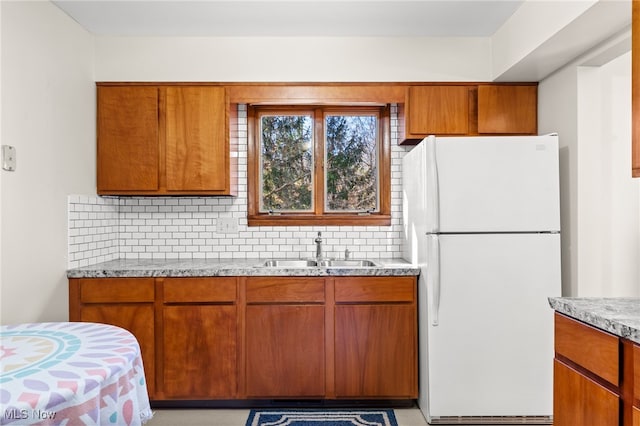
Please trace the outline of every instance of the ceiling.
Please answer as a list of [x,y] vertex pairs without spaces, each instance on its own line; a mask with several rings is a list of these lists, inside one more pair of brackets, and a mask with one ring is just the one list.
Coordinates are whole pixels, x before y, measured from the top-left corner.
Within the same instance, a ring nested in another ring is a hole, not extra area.
[[495,1],[475,0],[462,1],[456,0],[335,0],[331,1],[313,0],[206,0],[202,1],[182,0],[51,0],[60,8],[91,33],[106,36],[214,36],[223,37],[268,36],[278,37],[315,36],[408,37],[484,37],[492,35],[520,6],[525,0],[499,0]]

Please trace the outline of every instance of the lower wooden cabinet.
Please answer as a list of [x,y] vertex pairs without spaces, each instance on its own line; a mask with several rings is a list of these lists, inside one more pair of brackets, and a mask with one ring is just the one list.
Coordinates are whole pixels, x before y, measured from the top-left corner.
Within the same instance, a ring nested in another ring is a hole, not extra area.
[[415,358],[416,352],[414,337],[415,327],[415,310],[413,306],[361,305],[342,305],[336,307],[335,372],[337,397],[381,397],[404,396],[409,399],[416,396],[415,380],[410,379],[417,375]]
[[640,345],[634,343],[633,348],[633,362],[634,380],[633,378],[634,385],[633,396],[634,406],[632,412],[633,426],[640,426]]
[[302,399],[415,399],[417,395],[417,332],[416,277],[364,277],[249,277],[70,279],[70,320],[75,321],[93,321],[118,325],[131,331],[140,343],[151,400],[183,400]]
[[248,397],[257,398],[302,397],[321,397],[325,396],[324,306],[312,305],[247,305],[246,318],[246,392]]
[[554,425],[593,426],[618,426],[620,413],[620,399],[618,395],[601,385],[557,360],[554,360]]
[[640,381],[636,378],[640,377],[640,348],[632,342],[563,315],[556,313],[555,322],[554,398],[554,426],[639,426]]
[[246,299],[245,330],[246,354],[246,395],[251,398],[313,397],[320,398],[325,396],[325,278],[305,277],[248,277],[246,281]]
[[162,309],[159,315],[162,333],[161,352],[162,379],[159,384],[159,397],[163,399],[222,399],[235,398],[237,394],[237,326],[238,320],[237,309],[237,279],[233,277],[208,277],[206,278],[166,278],[157,280],[158,293],[162,295]]
[[162,363],[163,369],[162,394],[163,398],[200,399],[233,398],[237,394],[236,335],[236,306],[198,305],[179,305],[163,307],[163,356]]
[[155,379],[155,362],[156,358],[155,345],[154,283],[153,279],[139,278],[127,278],[105,279],[71,279],[69,283],[70,305],[70,321],[98,322],[113,325],[126,329],[136,337],[140,346],[149,396],[154,399],[156,386]]
[[335,392],[337,397],[361,397],[371,398],[401,396],[412,398],[417,397],[417,327],[416,286],[414,277],[340,277],[335,279]]

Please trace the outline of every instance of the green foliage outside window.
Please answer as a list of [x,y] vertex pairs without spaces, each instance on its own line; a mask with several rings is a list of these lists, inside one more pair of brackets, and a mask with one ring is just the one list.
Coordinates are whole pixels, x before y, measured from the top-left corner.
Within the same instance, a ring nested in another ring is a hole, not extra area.
[[326,204],[329,211],[358,211],[377,210],[376,150],[377,120],[375,116],[357,116],[331,115],[326,117]]
[[263,116],[261,120],[261,131],[262,135],[261,148],[262,193],[261,202],[263,211],[302,211],[311,210],[313,197],[312,189],[313,183],[313,138],[312,117],[303,115],[297,116]]
[[369,113],[332,113],[324,117],[323,159],[314,159],[314,116],[308,113],[294,114],[265,114],[260,117],[260,212],[314,212],[314,161],[324,160],[324,210],[330,212],[361,212],[378,210],[378,115]]

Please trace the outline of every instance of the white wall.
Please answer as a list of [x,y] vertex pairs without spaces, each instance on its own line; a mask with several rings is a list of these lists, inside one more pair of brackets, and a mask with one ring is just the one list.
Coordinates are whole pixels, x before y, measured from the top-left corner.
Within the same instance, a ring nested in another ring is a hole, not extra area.
[[554,36],[592,6],[598,0],[557,2],[547,1],[536,1],[526,0],[518,9],[492,37],[493,52],[492,63],[492,72],[494,76],[500,76],[521,61]]
[[72,193],[95,193],[95,90],[93,78],[93,38],[50,2],[13,2],[1,1],[2,81],[2,143],[15,146],[17,150],[17,171],[2,172],[1,193],[1,278],[1,324],[68,319],[68,296],[66,275],[67,237],[67,194]]
[[561,145],[561,197],[563,244],[563,294],[567,296],[640,296],[640,181],[630,177],[631,119],[631,77],[630,52],[604,63],[594,64],[593,57],[605,57],[606,46],[580,58],[540,83],[539,90],[539,132],[559,131]]
[[640,181],[631,177],[630,167],[631,161],[631,54],[627,53],[599,67],[579,67],[578,72],[579,107],[578,112],[579,140],[582,147],[578,151],[579,172],[578,185],[579,196],[578,203],[579,220],[578,225],[579,245],[578,262],[580,266],[578,293],[584,296],[607,296],[640,295]]
[[[417,38],[301,37],[296,38],[258,37],[211,38],[197,37],[172,38],[168,37],[96,37],[96,81],[289,81],[339,82],[362,81],[491,81],[491,47],[489,38]],[[295,52],[294,60],[282,52]]]

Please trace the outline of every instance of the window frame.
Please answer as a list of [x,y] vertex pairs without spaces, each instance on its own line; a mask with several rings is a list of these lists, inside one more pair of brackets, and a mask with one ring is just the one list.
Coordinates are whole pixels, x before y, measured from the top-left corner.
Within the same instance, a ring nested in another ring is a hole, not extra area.
[[[247,105],[248,138],[247,157],[248,226],[309,226],[316,225],[339,226],[387,226],[391,224],[391,158],[390,135],[390,105]],[[326,114],[335,114],[336,112],[345,114],[354,113],[375,112],[379,118],[378,135],[379,139],[378,150],[378,163],[379,211],[367,213],[357,212],[325,212],[325,177],[324,173],[325,153],[324,121]],[[314,192],[313,212],[278,212],[274,214],[259,211],[260,204],[261,148],[259,115],[277,112],[278,114],[299,113],[306,111],[313,112],[314,132],[313,142],[314,146],[313,188]]]

